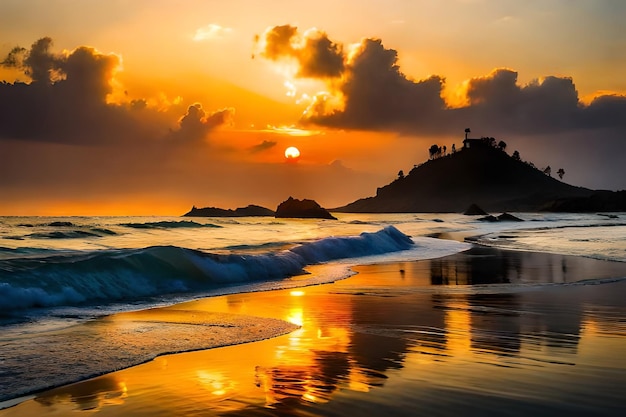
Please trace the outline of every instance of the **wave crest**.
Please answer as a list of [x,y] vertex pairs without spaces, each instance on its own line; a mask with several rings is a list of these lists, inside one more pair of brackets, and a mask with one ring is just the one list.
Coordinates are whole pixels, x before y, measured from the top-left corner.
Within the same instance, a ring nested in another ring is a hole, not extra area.
[[353,257],[382,254],[412,248],[413,241],[393,226],[389,226],[379,231],[352,237],[331,237],[303,244],[280,252],[254,255],[232,254],[225,255],[209,253],[173,246],[156,246],[139,249],[91,252],[86,254],[72,254],[35,258],[17,258],[0,261],[0,312],[17,309],[97,302],[109,302],[185,292],[199,292],[239,283],[277,280],[305,273],[304,267],[311,264]]

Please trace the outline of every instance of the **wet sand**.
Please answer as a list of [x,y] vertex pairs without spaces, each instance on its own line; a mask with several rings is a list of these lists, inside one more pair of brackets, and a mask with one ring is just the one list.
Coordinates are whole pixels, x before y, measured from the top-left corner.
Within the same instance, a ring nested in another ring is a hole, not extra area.
[[[626,411],[623,393],[626,379],[626,281],[615,278],[626,277],[626,264],[583,258],[477,247],[467,252],[433,260],[355,267],[359,274],[336,283],[298,289],[207,298],[148,313],[151,321],[186,321],[185,317],[197,317],[199,322],[211,324],[211,313],[285,320],[300,327],[286,335],[252,343],[160,357],[144,364],[43,393],[14,407],[0,411],[0,416],[66,416],[82,410],[105,416],[304,415],[308,416],[383,415],[623,415]],[[590,278],[604,280],[600,282],[578,283]],[[111,321],[129,318],[115,315]]]
[[[0,399],[6,398],[11,392],[26,393],[69,383],[136,365],[151,360],[160,355],[198,350],[261,340],[284,334],[294,330],[297,326],[279,319],[263,318],[220,312],[193,310],[173,306],[168,308],[162,308],[117,314],[74,325],[31,334],[2,334],[0,361]],[[28,369],[22,366],[16,369],[10,365],[28,360]],[[4,408],[4,404],[0,401],[0,408]]]

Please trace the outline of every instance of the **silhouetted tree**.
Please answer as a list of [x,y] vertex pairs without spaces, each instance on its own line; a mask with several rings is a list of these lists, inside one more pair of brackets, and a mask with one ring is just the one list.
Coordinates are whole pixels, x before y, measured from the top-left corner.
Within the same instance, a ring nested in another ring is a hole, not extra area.
[[456,149],[455,144],[452,144],[451,152],[454,153],[456,152]]
[[512,155],[512,158],[515,160],[519,161],[521,160],[519,152],[516,150],[515,150]]
[[497,144],[499,145],[497,145],[500,150],[504,151],[506,148],[507,144],[503,141],[502,140]]
[[562,179],[565,173],[564,169],[563,168],[559,168],[559,171],[558,169],[557,173],[560,179]]
[[547,166],[543,171],[545,175],[551,176],[551,167],[549,166]]
[[447,148],[444,144],[443,149],[443,154],[445,157],[447,150]]
[[487,144],[492,147],[496,147],[496,141],[494,137],[487,137],[486,140]]
[[403,170],[400,170],[398,173],[398,179],[403,179],[405,176]]
[[436,156],[439,149],[439,146],[435,144],[433,144],[429,149],[430,159],[434,159]]

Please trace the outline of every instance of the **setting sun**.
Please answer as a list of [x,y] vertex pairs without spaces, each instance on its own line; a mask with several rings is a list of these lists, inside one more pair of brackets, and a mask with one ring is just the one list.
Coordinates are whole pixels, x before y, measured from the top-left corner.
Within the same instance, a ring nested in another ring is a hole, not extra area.
[[291,146],[286,149],[284,154],[286,159],[289,160],[297,160],[300,156],[300,151],[295,147]]

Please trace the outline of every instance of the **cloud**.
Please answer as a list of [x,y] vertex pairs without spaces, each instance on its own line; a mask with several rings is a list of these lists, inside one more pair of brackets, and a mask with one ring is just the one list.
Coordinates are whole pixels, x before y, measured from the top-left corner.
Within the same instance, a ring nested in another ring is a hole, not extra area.
[[467,88],[468,106],[453,113],[469,123],[473,121],[482,125],[513,133],[539,134],[611,127],[626,127],[626,97],[617,95],[597,97],[589,106],[581,102],[572,78],[549,76],[539,80],[535,80],[525,85],[519,85],[517,81],[518,72],[508,69],[496,69],[489,75],[468,80]]
[[299,34],[297,27],[289,25],[282,25],[268,29],[263,36],[263,44],[261,55],[268,59],[276,61],[284,59],[294,59],[298,64],[297,77],[324,78],[339,77],[344,69],[344,55],[342,46],[331,41],[325,33],[314,29],[307,31],[303,36]]
[[286,126],[276,126],[268,125],[266,129],[262,130],[265,132],[273,133],[282,135],[302,137],[322,135],[323,131],[306,129],[299,128],[294,125]]
[[45,37],[38,40],[32,45],[30,50],[18,46],[12,49],[2,63],[2,66],[13,67],[21,70],[35,82],[49,84],[56,78],[55,74],[59,69],[63,61],[61,57],[53,55],[49,50],[52,45],[52,38]]
[[[297,27],[287,25],[273,27],[264,34],[265,44],[262,56],[275,61],[285,58],[295,59],[298,65],[297,76],[320,79],[327,82],[328,91],[315,96],[301,121],[329,127],[398,132],[415,134],[446,135],[461,131],[468,126],[476,126],[503,134],[538,134],[610,127],[623,130],[626,126],[626,96],[617,94],[600,95],[587,106],[580,100],[573,79],[568,77],[547,76],[524,85],[519,85],[517,71],[500,67],[487,75],[469,79],[465,84],[466,107],[453,108],[442,98],[445,81],[444,76],[434,75],[421,80],[413,80],[403,74],[398,64],[398,52],[385,47],[380,39],[365,39],[347,54],[342,45],[331,41],[324,32],[315,31],[317,38],[310,35],[301,36]],[[303,54],[303,50],[318,50],[324,52]],[[309,39],[317,39],[316,43],[309,44]]]
[[112,91],[112,82],[114,74],[120,62],[119,57],[113,54],[103,54],[90,47],[80,47],[70,52],[58,53],[51,52],[52,40],[46,37],[35,42],[29,50],[22,48],[14,48],[3,62],[3,65],[18,68],[31,78],[31,83],[0,84],[0,136],[41,140],[77,142],[96,142],[114,137],[113,133],[117,130],[126,130],[131,134],[140,134],[138,126],[129,108],[107,104],[107,97]]
[[270,149],[276,146],[278,142],[265,140],[263,142],[254,146],[250,148],[250,152],[253,153],[257,153],[265,151]]
[[380,39],[364,39],[345,67],[339,91],[343,99],[343,109],[330,111],[318,102],[308,109],[306,119],[317,124],[358,129],[379,130],[410,130],[421,127],[426,131],[430,131],[433,120],[440,119],[445,103],[441,96],[444,80],[436,75],[424,80],[416,81],[408,79],[401,71],[397,64],[398,56],[395,50],[385,48]]
[[615,94],[605,94],[594,99],[589,106],[585,109],[582,120],[584,125],[595,128],[612,127],[617,127],[626,128],[626,96]]
[[200,103],[196,103],[188,107],[187,113],[179,119],[179,128],[171,133],[170,137],[174,139],[196,142],[205,139],[208,133],[212,130],[221,125],[226,125],[231,124],[234,116],[234,108],[227,108],[208,114],[204,111]]
[[197,29],[192,39],[197,42],[220,39],[233,32],[231,28],[223,27],[217,24],[210,24],[208,25]]
[[[0,139],[7,138],[81,144],[92,144],[112,142],[122,142],[164,138],[176,121],[175,115],[151,108],[146,99],[136,99],[114,104],[109,100],[114,92],[115,76],[120,66],[121,58],[114,54],[104,54],[91,47],[81,46],[71,51],[52,52],[52,38],[45,37],[35,41],[29,49],[18,47],[13,48],[2,62],[1,66],[19,69],[31,79],[30,83],[0,83]],[[200,106],[197,111],[189,110],[179,125],[180,136],[196,137],[232,120],[233,110],[227,109],[206,115]]]

